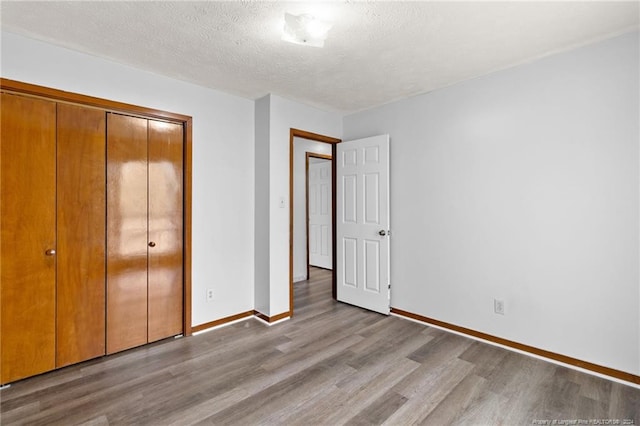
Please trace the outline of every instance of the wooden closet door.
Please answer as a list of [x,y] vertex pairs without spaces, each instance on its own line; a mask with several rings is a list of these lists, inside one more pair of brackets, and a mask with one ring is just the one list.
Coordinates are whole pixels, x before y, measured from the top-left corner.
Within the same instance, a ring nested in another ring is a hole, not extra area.
[[148,313],[148,338],[150,342],[182,333],[183,315],[183,164],[183,127],[177,124],[149,120],[149,238]]
[[107,331],[107,353],[113,353],[147,343],[147,226],[148,222],[147,211],[148,206],[147,193],[147,120],[139,118],[109,113],[107,120]]
[[0,258],[1,346],[0,383],[7,383],[55,368],[55,348],[56,198],[56,104],[49,101],[2,93],[1,97],[0,180],[1,213]]
[[56,366],[60,367],[97,357],[105,354],[105,229],[106,213],[105,186],[106,182],[105,145],[106,113],[102,110],[66,104],[58,104],[57,115],[57,248],[57,355]]

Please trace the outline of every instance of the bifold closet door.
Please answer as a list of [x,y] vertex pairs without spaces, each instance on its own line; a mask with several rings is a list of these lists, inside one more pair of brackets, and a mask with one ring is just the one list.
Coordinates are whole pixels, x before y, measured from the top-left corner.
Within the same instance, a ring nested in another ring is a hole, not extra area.
[[56,102],[1,93],[2,112],[1,116],[0,159],[1,170],[0,185],[1,208],[0,245],[1,261],[0,278],[1,321],[0,354],[0,383],[6,383],[50,370],[55,368],[56,270]]
[[57,338],[56,367],[61,367],[100,356],[105,354],[105,224],[106,218],[105,181],[106,177],[105,148],[106,112],[102,110],[60,103],[57,108],[57,309],[56,334]]
[[148,341],[151,342],[182,333],[183,315],[183,127],[179,124],[149,120],[148,162],[149,244],[148,301]]
[[148,252],[147,146],[148,120],[140,118],[108,113],[107,118],[107,328],[107,353],[113,353],[147,343],[147,286]]
[[183,133],[182,125],[109,113],[107,127],[107,353],[112,353],[182,333],[183,313]]

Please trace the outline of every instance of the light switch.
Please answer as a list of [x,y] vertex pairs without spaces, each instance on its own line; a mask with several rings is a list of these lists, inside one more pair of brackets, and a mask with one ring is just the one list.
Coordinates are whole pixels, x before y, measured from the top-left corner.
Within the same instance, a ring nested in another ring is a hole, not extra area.
[[285,206],[286,202],[285,197],[281,196],[279,199],[279,208],[285,208]]

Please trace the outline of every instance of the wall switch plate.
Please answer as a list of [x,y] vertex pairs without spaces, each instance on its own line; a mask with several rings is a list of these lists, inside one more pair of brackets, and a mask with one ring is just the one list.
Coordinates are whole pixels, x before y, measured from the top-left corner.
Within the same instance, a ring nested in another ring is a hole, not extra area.
[[505,313],[505,309],[504,302],[503,300],[495,299],[494,300],[494,312],[497,314],[504,315]]

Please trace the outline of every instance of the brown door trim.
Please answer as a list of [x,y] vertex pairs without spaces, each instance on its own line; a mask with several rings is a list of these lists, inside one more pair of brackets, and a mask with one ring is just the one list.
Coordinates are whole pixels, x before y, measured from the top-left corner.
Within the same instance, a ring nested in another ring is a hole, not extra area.
[[[306,152],[305,161],[305,189],[306,207],[305,211],[306,215],[305,219],[306,231],[306,236],[307,272],[307,279],[309,279],[310,273],[310,261],[309,256],[310,252],[309,247],[309,158],[316,158],[328,160],[332,161],[332,156],[330,155],[319,154],[311,152]],[[332,200],[332,211],[333,209],[333,198]],[[333,223],[332,228],[333,230]]]
[[191,274],[192,220],[192,117],[180,114],[143,107],[64,91],[3,78],[0,78],[0,89],[4,91],[23,95],[52,100],[57,102],[75,104],[98,108],[110,112],[122,113],[146,118],[157,119],[178,123],[183,126],[184,150],[184,180],[183,184],[184,192],[183,210],[184,232],[183,237],[184,247],[183,262],[184,266],[183,273],[184,284],[183,289],[183,335],[188,336],[192,334],[191,326],[192,310],[191,296],[192,290]]
[[[290,155],[289,170],[289,291],[289,315],[292,316],[294,311],[293,288],[293,216],[294,196],[293,191],[294,141],[295,137],[326,143],[332,144],[332,220],[334,225],[332,233],[333,255],[333,263],[335,266],[336,255],[335,244],[336,230],[335,223],[336,216],[335,207],[336,202],[335,195],[336,184],[335,179],[336,175],[335,158],[336,151],[335,145],[341,142],[341,139],[331,137],[293,128],[290,128],[290,142],[289,151]],[[336,276],[334,271],[332,282],[332,293],[334,298],[336,297],[335,293],[336,285]]]
[[192,118],[190,116],[138,106],[106,99],[89,96],[36,85],[3,78],[0,78],[0,85],[3,90],[57,101],[99,108],[110,112],[123,113],[133,115],[139,115],[143,117],[183,123]]

